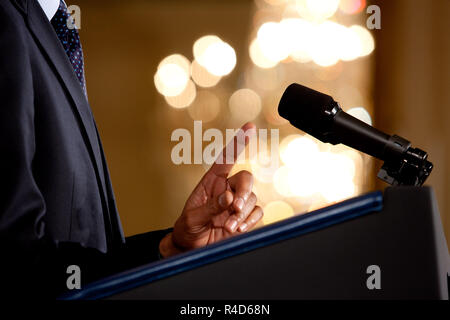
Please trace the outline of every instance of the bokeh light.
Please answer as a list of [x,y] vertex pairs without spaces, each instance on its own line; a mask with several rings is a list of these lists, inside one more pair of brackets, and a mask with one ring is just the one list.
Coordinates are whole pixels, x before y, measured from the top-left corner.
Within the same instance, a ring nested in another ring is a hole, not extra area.
[[365,28],[361,26],[357,25],[354,25],[349,28],[354,32],[355,32],[359,39],[360,49],[359,56],[363,57],[368,55],[374,51],[375,45],[374,39],[371,33]]
[[347,111],[347,113],[364,122],[370,125],[372,125],[372,120],[370,115],[367,110],[362,107],[355,107],[357,108],[352,108]]
[[262,90],[270,91],[274,90],[280,86],[280,82],[283,78],[283,71],[279,68],[271,68],[267,69],[261,68],[257,66],[253,66],[246,74],[246,78],[248,85],[255,86]]
[[290,52],[289,43],[287,37],[288,35],[284,32],[283,28],[279,23],[273,22],[269,22],[262,24],[257,33],[257,39],[259,47],[264,54],[267,59],[273,62],[278,62],[285,59],[289,56]]
[[[272,158],[271,148],[269,152],[269,145],[272,149],[271,141],[269,138],[267,141],[262,143],[259,140],[259,148],[258,153],[254,155],[250,154],[250,159],[251,171],[257,181],[264,183],[272,183],[275,173],[278,168],[279,164],[278,160],[278,150],[274,150],[277,154],[273,154]],[[260,148],[264,145],[264,149]]]
[[315,162],[313,163],[311,162],[309,166],[303,166],[293,167],[289,168],[289,173],[287,182],[290,193],[298,197],[308,197],[312,196],[319,191],[320,182],[321,183],[325,182],[317,175],[319,167],[318,168],[319,153],[317,153],[314,158]]
[[232,94],[229,100],[229,105],[230,111],[233,117],[243,123],[253,120],[258,116],[261,111],[261,99],[259,95],[254,91],[250,89],[239,89]]
[[268,4],[273,6],[277,6],[285,4],[287,0],[263,0]]
[[313,40],[313,26],[310,22],[303,19],[297,18],[287,18],[289,19],[284,19],[280,22],[281,30],[286,35],[284,39],[289,47],[289,53],[292,58],[296,61],[304,63],[309,62],[311,58],[309,50],[310,50],[310,46]]
[[167,103],[171,106],[175,108],[184,108],[189,106],[194,100],[196,96],[196,89],[195,84],[191,81],[193,80],[188,80],[188,82],[184,90],[179,95],[175,96],[165,96],[165,99]]
[[292,134],[285,137],[281,140],[280,147],[279,145],[281,159],[283,160],[283,157],[286,157],[285,153],[287,148],[292,141],[303,137],[302,135],[296,134]]
[[191,74],[192,78],[194,81],[198,86],[206,88],[215,86],[219,82],[222,77],[211,74],[206,68],[202,66],[195,60],[194,60],[191,65]]
[[277,191],[286,193],[286,186],[289,194],[300,197],[305,197],[313,195],[317,190],[317,171],[319,152],[319,146],[308,136],[302,136],[292,135],[284,138],[280,145],[280,156],[288,171],[286,175],[283,174],[287,172],[279,172],[279,178],[286,177],[285,181],[283,181],[284,187],[276,186]]
[[296,0],[295,2],[297,10],[300,16],[306,19],[313,21],[322,21],[334,15],[337,10],[339,6],[339,0]]
[[188,84],[190,72],[190,64],[189,60],[185,57],[179,54],[175,54],[167,57],[161,61],[154,76],[154,82],[158,92],[167,97],[180,95],[184,90]]
[[222,42],[222,41],[218,36],[214,35],[207,35],[200,38],[194,42],[193,48],[193,52],[194,58],[198,61],[202,58],[204,54],[211,45]]
[[274,175],[273,181],[275,189],[278,193],[279,194],[284,197],[290,197],[294,196],[289,187],[289,175],[291,174],[290,169],[286,166],[280,166],[276,171]]
[[332,202],[343,200],[352,196],[355,194],[355,185],[353,181],[355,174],[355,165],[351,158],[347,157],[345,154],[323,153],[321,161],[322,172],[322,176],[326,178],[326,183],[322,183],[320,186],[320,192],[327,201]]
[[352,161],[353,162],[354,170],[354,180],[356,177],[358,172],[362,172],[360,171],[363,170],[363,166],[364,162],[361,152],[354,150],[356,149],[352,149],[349,147],[343,146],[344,150],[339,152],[339,154],[346,157]]
[[364,0],[340,0],[339,7],[339,8],[343,13],[348,14],[354,14],[359,13],[364,9],[366,5],[366,1]]
[[200,120],[206,123],[215,119],[220,111],[220,101],[218,97],[213,93],[209,91],[203,90],[199,90],[197,93],[196,99],[188,109],[188,113],[193,120]]
[[311,166],[314,161],[316,156],[319,151],[317,144],[308,136],[302,136],[294,138],[284,147],[283,140],[280,146],[280,153],[281,159],[286,166],[294,168],[301,167],[307,167]]
[[265,225],[277,222],[284,219],[291,217],[294,215],[294,210],[287,202],[283,201],[272,201],[267,204],[263,209],[264,211],[263,222]]
[[312,60],[318,65],[324,67],[329,67],[334,65],[340,60],[347,61],[351,61],[369,54],[373,51],[375,46],[373,37],[369,31],[361,26],[355,25],[348,28],[341,24],[329,20],[325,20],[320,22],[312,22],[305,19],[291,17],[283,19],[279,23],[271,21],[262,24],[259,28],[257,34],[257,38],[252,41],[249,48],[250,57],[254,64],[261,68],[272,68],[281,62],[289,62],[293,60],[297,62],[306,63]]
[[343,27],[336,23],[330,21],[326,21],[316,26],[312,29],[313,34],[312,38],[314,39],[310,45],[310,54],[313,61],[318,65],[324,67],[328,67],[334,65],[339,61],[340,57],[340,53],[339,49],[341,45],[340,38],[341,40],[343,31],[342,30]]
[[340,31],[341,33],[339,39],[340,39],[341,45],[336,48],[339,52],[339,56],[341,60],[345,61],[349,61],[354,60],[361,55],[361,46],[360,39],[358,33],[354,29],[350,28],[343,27]]
[[236,54],[234,49],[227,43],[223,41],[218,37],[213,35],[210,35],[199,38],[194,44],[193,50],[195,59],[200,65],[207,69],[208,72],[216,76],[224,76],[230,73],[234,68],[236,64]]
[[249,49],[250,58],[255,65],[261,68],[271,68],[275,67],[278,63],[279,61],[275,60],[271,60],[270,58],[266,56],[259,44],[259,42],[255,38],[251,43]]
[[275,173],[274,180],[274,187],[279,194],[285,197],[298,197],[305,198],[312,197],[316,194],[320,194],[327,201],[332,202],[345,199],[355,194],[355,185],[354,181],[356,170],[355,162],[360,166],[362,160],[359,154],[353,151],[338,152],[320,151],[317,141],[308,136],[290,135],[283,139],[280,145],[280,153],[281,159],[285,165],[280,167]]

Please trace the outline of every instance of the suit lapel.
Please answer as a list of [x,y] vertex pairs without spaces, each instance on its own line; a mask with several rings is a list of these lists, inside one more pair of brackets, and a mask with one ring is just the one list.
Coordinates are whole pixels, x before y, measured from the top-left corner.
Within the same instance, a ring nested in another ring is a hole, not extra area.
[[108,210],[107,197],[105,187],[105,179],[102,164],[101,151],[98,143],[95,125],[89,104],[85,95],[76,76],[72,66],[57,36],[39,4],[36,0],[20,0],[23,8],[26,8],[26,15],[29,27],[36,41],[47,55],[49,59],[49,63],[53,65],[60,78],[61,81],[71,98],[76,112],[81,120],[81,129],[88,149],[95,168],[101,183],[101,191],[105,200],[106,209]]

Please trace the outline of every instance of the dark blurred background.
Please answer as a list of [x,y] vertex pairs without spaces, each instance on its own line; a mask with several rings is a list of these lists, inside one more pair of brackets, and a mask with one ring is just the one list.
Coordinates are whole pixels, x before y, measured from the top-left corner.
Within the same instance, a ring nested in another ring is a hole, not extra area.
[[[216,128],[224,132],[226,128],[237,128],[247,121],[254,121],[259,128],[279,129],[280,143],[279,165],[275,168],[265,166],[259,159],[249,159],[234,170],[247,169],[255,175],[255,186],[259,201],[266,211],[264,223],[269,223],[386,186],[374,178],[381,163],[345,147],[324,145],[296,130],[276,115],[278,100],[288,84],[296,82],[330,94],[349,112],[391,134],[395,133],[412,141],[413,145],[427,151],[436,167],[427,183],[434,187],[447,237],[450,238],[450,151],[448,147],[450,112],[450,0],[391,0],[367,2],[363,0],[234,0],[221,1],[203,0],[180,1],[119,0],[97,1],[78,0],[67,3],[81,8],[81,36],[85,58],[89,99],[101,134],[109,165],[118,205],[126,235],[134,234],[171,226],[181,211],[186,199],[207,168],[207,164],[173,164],[171,150],[178,143],[170,140],[172,132],[181,127],[193,132],[194,120],[203,120],[203,129]],[[366,7],[373,4],[381,8],[381,29],[368,30]]]

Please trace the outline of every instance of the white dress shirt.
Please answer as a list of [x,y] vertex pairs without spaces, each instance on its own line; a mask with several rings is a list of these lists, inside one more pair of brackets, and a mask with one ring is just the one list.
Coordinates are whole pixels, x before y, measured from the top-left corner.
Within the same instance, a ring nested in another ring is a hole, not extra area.
[[37,0],[47,17],[49,21],[51,20],[56,13],[58,9],[60,4],[60,0]]

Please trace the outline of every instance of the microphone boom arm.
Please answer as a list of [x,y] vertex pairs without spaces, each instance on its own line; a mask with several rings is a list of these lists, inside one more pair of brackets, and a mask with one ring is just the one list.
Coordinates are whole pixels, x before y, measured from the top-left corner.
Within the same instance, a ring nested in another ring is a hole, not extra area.
[[341,143],[384,161],[384,163],[376,176],[391,185],[422,186],[430,174],[433,168],[433,164],[427,160],[429,155],[423,150],[412,147],[409,141],[396,135],[389,135],[344,112],[340,106],[332,97],[309,88],[296,84],[291,84],[285,91],[282,97],[278,108],[279,114],[293,125],[323,142],[335,145]]
[[[433,168],[433,164],[427,160],[428,154],[424,151],[420,149],[412,147],[410,141],[396,135],[390,136],[372,127],[358,119],[344,112],[337,102],[332,108],[334,115],[330,119],[333,123],[331,126],[333,133],[328,136],[329,143],[336,144],[338,141],[347,145],[384,161],[382,166],[377,175],[378,178],[393,186],[401,185],[422,186],[430,174]],[[355,139],[355,132],[359,136],[370,136],[372,143],[368,145],[364,143],[364,139]],[[360,130],[368,127],[372,130]],[[328,111],[324,108],[325,113],[328,115]],[[384,142],[384,147],[380,147]]]

